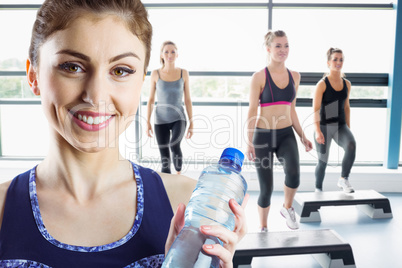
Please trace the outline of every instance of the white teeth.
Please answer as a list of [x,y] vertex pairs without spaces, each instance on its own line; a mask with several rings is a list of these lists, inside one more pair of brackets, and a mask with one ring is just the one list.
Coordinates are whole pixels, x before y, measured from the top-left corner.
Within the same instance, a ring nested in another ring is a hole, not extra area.
[[87,119],[87,124],[91,125],[95,122],[94,121],[93,117],[89,116]]
[[82,121],[90,125],[98,125],[103,123],[112,117],[110,116],[101,116],[95,117],[89,116],[78,114],[77,118],[81,121]]

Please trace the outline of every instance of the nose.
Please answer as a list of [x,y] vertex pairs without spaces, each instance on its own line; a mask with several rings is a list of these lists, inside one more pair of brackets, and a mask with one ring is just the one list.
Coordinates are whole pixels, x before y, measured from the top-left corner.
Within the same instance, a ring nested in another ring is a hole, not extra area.
[[108,99],[108,83],[107,76],[103,75],[99,72],[94,72],[88,76],[86,83],[84,83],[84,88],[82,93],[82,97],[81,97],[84,102],[91,105],[92,106],[97,106],[99,107],[102,103],[106,103]]

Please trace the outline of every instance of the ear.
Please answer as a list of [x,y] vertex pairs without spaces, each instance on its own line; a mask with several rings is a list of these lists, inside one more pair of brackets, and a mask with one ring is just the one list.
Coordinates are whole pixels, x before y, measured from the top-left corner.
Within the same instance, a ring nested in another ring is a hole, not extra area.
[[40,90],[38,86],[37,76],[37,72],[34,67],[31,63],[30,59],[27,59],[26,64],[26,70],[28,83],[33,93],[38,96],[40,95]]

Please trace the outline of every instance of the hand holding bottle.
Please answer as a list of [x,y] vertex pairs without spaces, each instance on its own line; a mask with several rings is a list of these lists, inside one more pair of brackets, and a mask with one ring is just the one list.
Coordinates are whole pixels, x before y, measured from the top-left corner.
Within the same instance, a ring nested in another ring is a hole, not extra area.
[[238,241],[247,233],[247,228],[244,210],[248,200],[246,181],[240,173],[244,155],[235,148],[227,148],[223,152],[218,164],[209,166],[203,170],[191,197],[187,209],[183,204],[179,205],[176,213],[172,220],[168,237],[165,248],[167,252],[164,262],[162,268],[204,268],[233,267],[232,260]]
[[[242,239],[247,232],[247,225],[245,211],[248,201],[250,195],[246,194],[241,207],[233,198],[229,202],[229,206],[234,214],[235,216],[235,229],[231,231],[221,226],[208,226],[210,225],[201,226],[200,230],[204,234],[217,237],[224,243],[223,247],[219,244],[209,245],[204,245],[203,248],[208,254],[217,256],[220,260],[220,267],[225,268],[229,268],[233,267],[232,261],[235,251],[237,243]],[[166,255],[172,244],[184,225],[184,221],[185,205],[180,203],[172,220],[169,233],[165,247]]]

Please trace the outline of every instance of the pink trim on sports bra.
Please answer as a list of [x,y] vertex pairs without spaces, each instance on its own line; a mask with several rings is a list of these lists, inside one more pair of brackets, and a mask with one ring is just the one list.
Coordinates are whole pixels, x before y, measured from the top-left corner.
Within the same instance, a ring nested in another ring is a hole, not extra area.
[[290,107],[291,103],[292,102],[283,101],[279,101],[277,102],[267,103],[263,103],[261,104],[260,102],[260,106],[263,107],[277,105],[289,105]]
[[[271,94],[272,100],[274,100],[273,94],[270,82],[270,79],[267,79],[268,81]],[[268,77],[268,71],[266,67],[265,70],[266,77]]]

